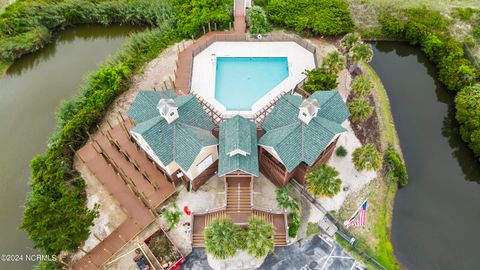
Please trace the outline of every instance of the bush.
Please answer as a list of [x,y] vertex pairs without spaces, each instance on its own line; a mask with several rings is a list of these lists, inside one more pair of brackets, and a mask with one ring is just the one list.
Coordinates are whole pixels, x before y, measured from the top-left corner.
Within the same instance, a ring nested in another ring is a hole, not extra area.
[[277,202],[280,208],[285,209],[289,209],[292,211],[299,211],[300,209],[298,202],[288,194],[290,194],[290,186],[285,186],[276,190],[276,196]]
[[347,33],[341,40],[341,46],[343,50],[347,53],[351,51],[355,45],[359,43],[361,40],[361,36],[355,33]]
[[322,61],[322,68],[328,72],[331,73],[336,74],[345,68],[345,57],[337,51],[332,51],[325,56]]
[[336,152],[335,152],[337,156],[341,157],[345,157],[346,156],[348,152],[347,151],[343,146],[339,146],[336,150]]
[[205,228],[204,232],[205,252],[209,253],[218,259],[225,259],[234,256],[237,250],[246,240],[242,237],[243,234],[241,233],[242,229],[237,225],[233,223],[230,219],[217,219],[212,221],[209,226]]
[[354,23],[350,15],[346,1],[342,0],[270,0],[267,7],[267,14],[272,22],[291,28],[298,32],[308,31],[316,34],[330,36],[335,36],[350,32],[354,27]]
[[462,138],[468,145],[472,149],[476,156],[480,156],[480,84],[477,84],[473,86],[466,87],[459,92],[455,98],[456,114],[456,118],[460,125],[460,134]]
[[272,27],[267,18],[265,12],[262,7],[257,6],[251,7],[253,8],[248,9],[247,13],[250,33],[255,34],[263,34],[271,31]]
[[352,160],[355,166],[358,171],[369,170],[375,170],[379,169],[382,165],[382,157],[380,152],[376,148],[373,144],[367,144],[355,150],[352,155]]
[[171,32],[160,29],[157,29],[133,36],[120,52],[105,65],[86,79],[85,85],[77,97],[65,103],[57,115],[57,125],[55,132],[49,140],[49,146],[44,156],[37,156],[31,162],[31,179],[30,183],[32,190],[26,203],[23,220],[21,228],[26,231],[34,243],[35,248],[49,255],[57,254],[62,250],[73,251],[89,236],[89,228],[97,214],[96,208],[91,210],[87,209],[84,190],[85,184],[73,167],[73,153],[70,148],[78,149],[85,144],[88,138],[87,132],[93,133],[113,100],[127,88],[128,83],[132,76],[140,71],[144,63],[154,58],[165,48],[176,41],[178,37]]
[[384,158],[384,167],[386,176],[389,181],[397,183],[401,187],[405,186],[408,182],[408,176],[407,172],[406,167],[399,154],[391,146],[386,153],[385,151]]
[[352,90],[353,90],[355,94],[363,96],[370,94],[373,87],[373,84],[369,77],[365,75],[356,76],[352,84]]
[[350,119],[354,122],[361,121],[365,121],[369,119],[372,116],[373,112],[373,108],[370,104],[368,99],[364,97],[359,97],[357,98],[353,98],[350,102],[349,100],[348,105],[350,113]]
[[173,206],[173,210],[164,209],[162,212],[163,215],[166,220],[168,225],[168,229],[170,230],[176,227],[180,220],[181,213],[178,209],[176,204],[174,202]]
[[295,238],[297,236],[298,230],[300,226],[300,216],[298,212],[293,212],[288,215],[288,231],[289,237]]
[[342,181],[338,178],[339,174],[333,167],[323,164],[313,171],[309,172],[306,176],[307,183],[306,188],[308,191],[313,193],[314,197],[321,196],[325,196],[331,198],[339,192]]
[[385,16],[380,16],[379,20],[383,27],[382,26],[382,31],[385,36],[392,38],[401,38],[404,36],[405,26],[402,21],[398,18],[393,16],[383,15]]
[[267,223],[263,220],[258,218],[252,217],[249,221],[248,227],[248,231],[246,235],[246,243],[248,254],[252,255],[258,258],[264,257],[271,251],[273,251],[274,247],[274,229],[273,224]]
[[46,1],[26,0],[24,1],[17,1],[9,5],[0,16],[0,61],[6,61],[15,59],[24,54],[36,51],[52,40],[55,32],[72,25],[93,23],[105,25],[116,24],[123,24],[157,26],[165,27],[173,24],[177,16],[169,1],[159,0],[151,1],[145,0],[127,1],[129,0],[111,1],[73,0],[59,1]]
[[304,90],[310,93],[320,90],[331,90],[337,88],[338,84],[337,79],[337,75],[328,71],[323,68],[316,68],[305,72],[307,80],[303,86]]

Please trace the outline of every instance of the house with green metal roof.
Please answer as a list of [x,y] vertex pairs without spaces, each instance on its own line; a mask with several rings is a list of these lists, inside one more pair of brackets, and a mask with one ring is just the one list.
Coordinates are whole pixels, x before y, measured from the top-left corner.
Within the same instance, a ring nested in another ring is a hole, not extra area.
[[179,96],[172,90],[165,91],[140,91],[128,111],[128,115],[135,125],[130,131],[132,136],[140,147],[167,173],[174,178],[189,179],[193,188],[199,187],[198,178],[208,179],[216,172],[216,162],[218,158],[218,139],[212,134],[212,130],[215,126],[196,98],[192,96]]
[[303,181],[307,168],[321,162],[326,162],[332,153],[339,135],[345,131],[341,124],[349,117],[349,110],[337,90],[331,91],[317,91],[305,100],[300,95],[286,95],[281,98],[262,124],[265,134],[260,138],[258,143],[261,147],[260,160],[261,172],[278,185],[285,185],[292,177],[299,181]]
[[232,118],[228,119],[221,123],[219,134],[219,153],[218,176],[222,177],[229,173],[240,172],[252,175],[258,177],[259,175],[257,133],[256,124],[238,115],[237,115]]

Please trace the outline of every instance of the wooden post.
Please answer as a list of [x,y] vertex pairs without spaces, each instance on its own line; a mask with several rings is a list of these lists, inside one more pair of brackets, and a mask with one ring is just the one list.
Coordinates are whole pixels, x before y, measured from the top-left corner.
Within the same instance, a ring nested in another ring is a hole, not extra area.
[[102,135],[105,135],[103,131],[98,124],[96,125],[98,130],[99,130]]
[[100,241],[100,242],[103,241],[99,236],[94,233],[93,234],[93,235],[96,239]]
[[167,89],[168,88],[166,82],[167,81],[163,81],[164,87],[164,89]]
[[[202,28],[203,26],[203,34],[205,35],[206,32],[205,27],[203,24]],[[193,40],[193,35],[192,38]]]
[[232,31],[232,26],[230,21],[229,24],[229,31]]
[[106,121],[110,128],[110,129],[114,129],[113,128],[109,120],[107,118],[107,121]]
[[208,31],[211,32],[211,25],[209,21],[208,26]]
[[86,254],[88,254],[88,252],[81,247],[79,247],[79,250]]
[[214,30],[217,31],[217,25],[215,21],[214,24]]

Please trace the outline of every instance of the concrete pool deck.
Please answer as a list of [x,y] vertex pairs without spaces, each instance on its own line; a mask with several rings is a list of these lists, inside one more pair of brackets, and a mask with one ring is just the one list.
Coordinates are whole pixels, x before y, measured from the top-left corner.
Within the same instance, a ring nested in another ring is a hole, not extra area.
[[[305,79],[304,71],[315,68],[315,59],[313,54],[295,42],[291,41],[262,41],[258,42],[250,41],[216,41],[200,53],[194,57],[191,84],[191,92],[196,94],[202,98],[216,109],[224,118],[228,118],[238,114],[247,118],[251,118],[264,107],[277,97],[285,93],[292,91],[298,83]],[[226,107],[215,98],[216,62],[216,57],[288,57],[288,62],[289,76],[253,104],[251,110],[247,111],[231,111],[226,109]]]

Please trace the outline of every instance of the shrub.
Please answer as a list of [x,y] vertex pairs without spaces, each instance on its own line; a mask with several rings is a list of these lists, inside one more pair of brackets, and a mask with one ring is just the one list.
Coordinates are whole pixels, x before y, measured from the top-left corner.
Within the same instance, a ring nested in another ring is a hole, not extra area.
[[354,24],[351,18],[346,1],[342,0],[270,0],[267,7],[267,14],[272,22],[291,28],[298,32],[310,31],[315,34],[334,36],[350,32],[354,28]]
[[386,176],[389,181],[397,183],[401,187],[405,186],[408,182],[408,176],[407,172],[406,167],[399,154],[391,147],[384,153],[384,167]]
[[410,21],[406,23],[405,28],[405,37],[409,42],[412,46],[413,45],[421,44],[428,34],[428,29],[425,25],[412,21]]
[[176,227],[180,220],[181,213],[178,209],[177,205],[174,202],[173,207],[173,209],[172,210],[164,209],[162,212],[163,215],[166,220],[168,225],[168,229],[170,230]]
[[288,194],[290,194],[290,186],[285,186],[276,190],[276,198],[279,206],[284,209],[289,209],[292,211],[299,211],[300,209],[298,202]]
[[357,97],[359,98],[355,98],[348,102],[348,105],[350,113],[350,119],[354,122],[361,121],[365,121],[369,119],[372,116],[373,112],[373,108],[370,104],[368,99],[364,97]]
[[233,10],[233,0],[177,0],[176,4],[178,12],[177,28],[180,34],[190,38],[192,35],[197,36],[203,33],[202,31],[202,27],[206,27],[210,22],[212,27],[215,22],[217,25],[217,29],[226,29],[232,20]]
[[300,226],[300,216],[298,212],[293,212],[288,215],[288,231],[289,237],[295,238],[297,236],[298,230]]
[[461,89],[474,83],[478,76],[478,72],[476,68],[472,65],[470,61],[464,58],[457,58],[455,59],[445,58],[438,65],[439,69],[438,76],[439,79],[448,89],[455,90]]
[[271,31],[272,27],[267,18],[265,12],[262,7],[257,6],[251,7],[253,8],[248,9],[247,13],[250,33],[255,34],[263,34]]
[[205,251],[213,256],[218,259],[225,259],[234,256],[241,243],[245,241],[242,237],[241,228],[237,225],[233,223],[230,219],[217,219],[212,221],[208,227],[203,231],[204,235]]
[[335,152],[337,156],[341,157],[345,157],[347,154],[348,153],[346,149],[344,148],[346,147],[340,146],[336,149],[336,152]]
[[326,196],[330,198],[337,194],[340,190],[340,188],[342,181],[338,177],[339,173],[332,167],[324,164],[320,166],[315,170],[308,173],[306,177],[307,182],[306,187],[308,191],[313,193],[314,197],[321,196]]
[[355,150],[352,155],[352,160],[355,166],[358,171],[369,170],[375,170],[379,169],[382,165],[382,157],[380,152],[376,148],[373,144],[367,144]]
[[359,43],[361,39],[359,34],[353,33],[347,33],[341,40],[341,46],[344,51],[348,53],[349,52],[350,52],[355,45]]
[[473,86],[466,87],[459,92],[455,98],[456,118],[460,125],[460,134],[462,138],[468,145],[472,149],[476,156],[480,156],[480,84],[476,84]]
[[336,74],[345,68],[345,57],[337,51],[332,51],[325,56],[322,61],[322,68],[329,72],[330,73]]
[[307,80],[303,86],[304,90],[310,93],[320,90],[330,90],[335,89],[338,85],[337,79],[337,75],[328,71],[323,68],[316,68],[305,72]]
[[312,222],[308,222],[307,227],[306,236],[309,237],[313,235],[316,235],[320,233],[320,229],[318,225],[317,224]]
[[273,251],[274,247],[274,229],[273,224],[267,223],[263,220],[258,218],[252,217],[249,221],[248,227],[248,231],[246,235],[246,243],[248,254],[252,255],[258,258],[264,257],[271,251]]
[[365,75],[356,76],[352,84],[352,90],[353,90],[355,94],[363,96],[370,94],[371,91],[373,87],[373,84],[369,77]]
[[405,25],[403,23],[399,18],[392,16],[384,15],[386,16],[381,16],[380,15],[379,20],[383,27],[382,26],[382,31],[385,36],[392,38],[402,38],[404,34],[405,29]]

